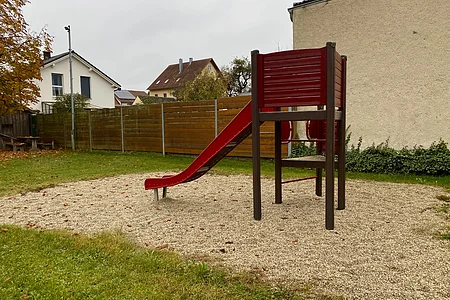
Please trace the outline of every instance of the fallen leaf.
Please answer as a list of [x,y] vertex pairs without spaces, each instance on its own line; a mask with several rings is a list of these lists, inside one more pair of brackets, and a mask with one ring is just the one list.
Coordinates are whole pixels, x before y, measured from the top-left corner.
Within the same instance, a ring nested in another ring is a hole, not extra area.
[[229,241],[225,242],[225,244],[233,244],[233,242],[232,241]]
[[168,243],[164,244],[154,247],[157,249],[163,249],[168,248],[168,244],[166,244]]
[[2,228],[2,232],[7,232],[9,230],[6,228]]
[[65,206],[66,206],[70,205],[67,203],[62,204]]

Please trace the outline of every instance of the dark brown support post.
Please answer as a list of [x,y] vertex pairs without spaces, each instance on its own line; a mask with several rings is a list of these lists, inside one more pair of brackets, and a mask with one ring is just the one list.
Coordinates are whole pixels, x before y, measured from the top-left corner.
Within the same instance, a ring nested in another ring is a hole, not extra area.
[[322,192],[322,187],[323,169],[321,168],[317,168],[316,171],[316,195],[320,197],[323,195]]
[[[322,178],[323,180],[323,169],[321,168],[317,168],[316,171],[316,195],[320,197],[324,196],[323,195]],[[319,155],[323,155],[323,153],[317,144],[317,149],[316,154]],[[324,110],[324,106],[322,105],[321,105],[317,107],[317,110]]]
[[340,121],[338,131],[339,129],[338,154],[338,205],[337,209],[340,210],[345,209],[345,175],[346,155],[346,151],[345,147],[346,137],[345,130],[346,132],[346,67],[347,57],[342,55],[342,59],[341,88],[341,98],[342,104],[341,106],[342,116]]
[[259,114],[258,91],[258,59],[259,51],[254,49],[251,53],[252,77],[252,154],[253,176],[253,200],[254,220],[261,220],[261,193],[260,148],[260,127]]
[[281,161],[282,157],[281,136],[281,122],[276,120],[275,125],[275,203],[277,204],[281,204],[282,202],[282,174]]
[[327,73],[326,76],[327,83],[326,84],[327,95],[326,104],[326,165],[325,169],[326,173],[326,197],[325,220],[326,229],[330,230],[334,229],[334,166],[335,144],[335,69],[335,43],[328,42],[326,49],[326,59],[327,63],[326,68]]

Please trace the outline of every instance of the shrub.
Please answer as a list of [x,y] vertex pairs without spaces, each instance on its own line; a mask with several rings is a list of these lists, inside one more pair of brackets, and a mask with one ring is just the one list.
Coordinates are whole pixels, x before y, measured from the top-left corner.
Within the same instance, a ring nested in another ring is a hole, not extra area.
[[[431,146],[427,149],[421,146],[414,146],[412,149],[405,147],[399,151],[389,146],[389,139],[382,143],[376,146],[375,144],[361,151],[362,138],[359,138],[357,146],[353,145],[347,150],[346,163],[346,167],[347,171],[367,173],[390,174],[410,174],[439,176],[450,175],[450,151],[447,143],[441,139],[437,142],[433,142]],[[303,156],[314,155],[316,150],[315,145],[311,142],[309,146],[304,142],[293,144],[291,157],[299,157]],[[345,139],[348,145],[349,138]]]
[[411,149],[405,147],[400,150],[396,150],[388,146],[388,141],[377,146],[373,145],[361,151],[359,142],[358,148],[352,147],[347,153],[347,160],[346,167],[348,171],[372,173],[393,174],[404,174],[431,175],[435,176],[450,175],[450,151],[447,146],[447,143],[441,139],[439,142],[434,142],[427,150],[421,146],[416,146]]
[[307,142],[294,142],[292,146],[292,151],[290,157],[299,157],[315,155],[316,153],[316,145],[313,143],[309,143],[309,147],[306,143]]

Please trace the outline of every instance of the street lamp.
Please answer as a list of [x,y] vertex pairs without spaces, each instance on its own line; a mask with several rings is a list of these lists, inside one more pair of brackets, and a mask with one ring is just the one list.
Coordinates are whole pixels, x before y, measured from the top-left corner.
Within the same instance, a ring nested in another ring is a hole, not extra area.
[[75,129],[74,114],[74,102],[73,87],[73,83],[72,62],[72,57],[71,36],[71,29],[70,25],[64,27],[64,29],[68,32],[69,46],[69,64],[70,80],[70,84],[71,104],[71,118],[72,123],[71,130],[71,139],[72,149],[74,152],[75,148],[75,144],[74,133]]

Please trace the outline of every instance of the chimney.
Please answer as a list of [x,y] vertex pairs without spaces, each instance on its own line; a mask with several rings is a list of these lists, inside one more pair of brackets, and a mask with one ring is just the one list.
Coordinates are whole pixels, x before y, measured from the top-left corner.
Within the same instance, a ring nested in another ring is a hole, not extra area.
[[183,60],[181,57],[179,60],[179,73],[181,73],[183,69]]
[[193,58],[191,56],[189,59],[189,65],[193,62]]
[[51,57],[51,52],[47,51],[43,51],[43,54],[44,60],[50,59]]

